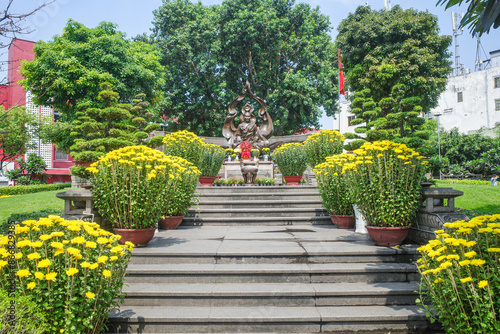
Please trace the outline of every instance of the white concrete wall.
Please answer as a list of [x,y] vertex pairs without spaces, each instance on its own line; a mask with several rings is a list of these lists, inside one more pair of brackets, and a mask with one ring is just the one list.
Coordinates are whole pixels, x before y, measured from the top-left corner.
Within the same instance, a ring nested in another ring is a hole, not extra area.
[[[431,111],[431,114],[438,113],[442,114],[439,119],[440,124],[446,131],[456,127],[463,133],[467,133],[475,131],[481,128],[491,128],[500,123],[500,111],[495,111],[495,100],[500,99],[500,88],[494,88],[494,77],[500,77],[500,52],[492,53],[491,67],[485,70],[449,78],[446,90],[441,95],[439,99],[438,106]],[[463,98],[463,102],[458,102],[457,98],[458,92],[462,92]]]

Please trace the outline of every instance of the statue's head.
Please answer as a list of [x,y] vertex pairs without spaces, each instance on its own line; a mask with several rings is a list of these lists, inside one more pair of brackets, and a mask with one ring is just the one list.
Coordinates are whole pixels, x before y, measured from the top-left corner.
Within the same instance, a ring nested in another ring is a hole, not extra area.
[[240,118],[240,121],[245,121],[243,122],[250,123],[252,119],[253,118],[254,118],[253,112],[254,108],[247,102],[243,108],[242,111],[242,116],[244,116]]

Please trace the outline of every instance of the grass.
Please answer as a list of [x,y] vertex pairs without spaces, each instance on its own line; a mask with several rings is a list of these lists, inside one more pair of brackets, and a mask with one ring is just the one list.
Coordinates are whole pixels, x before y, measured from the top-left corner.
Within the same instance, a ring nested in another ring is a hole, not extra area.
[[453,183],[455,184],[443,183],[437,181],[435,186],[442,187],[450,187],[456,190],[463,191],[465,195],[455,198],[455,207],[464,209],[473,210],[485,214],[500,214],[500,186],[495,187],[490,185],[476,185]]
[[22,195],[3,198],[0,198],[0,223],[6,220],[12,213],[24,213],[43,210],[64,210],[64,201],[56,197],[55,194],[65,190],[56,190],[54,191],[42,192]]

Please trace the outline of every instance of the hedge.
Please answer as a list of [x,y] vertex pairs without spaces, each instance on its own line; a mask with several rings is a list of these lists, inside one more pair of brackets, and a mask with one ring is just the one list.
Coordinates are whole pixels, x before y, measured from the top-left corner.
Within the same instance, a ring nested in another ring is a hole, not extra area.
[[7,195],[20,195],[24,194],[42,192],[46,191],[50,191],[67,188],[71,187],[71,183],[63,183],[61,184],[54,184],[32,185],[20,186],[0,187],[0,196]]
[[487,180],[477,180],[463,179],[457,180],[459,179],[434,179],[431,181],[436,182],[450,184],[456,184],[475,185],[487,185],[491,184],[491,182]]
[[[0,221],[0,234],[7,235],[8,231],[8,221],[11,220],[15,222],[22,222],[26,220],[38,220],[39,218],[46,217],[50,215],[56,215],[60,216],[64,215],[64,210],[50,209],[48,210],[43,210],[31,212],[18,213],[14,213],[9,216],[4,222]],[[1,334],[1,330],[0,333]]]

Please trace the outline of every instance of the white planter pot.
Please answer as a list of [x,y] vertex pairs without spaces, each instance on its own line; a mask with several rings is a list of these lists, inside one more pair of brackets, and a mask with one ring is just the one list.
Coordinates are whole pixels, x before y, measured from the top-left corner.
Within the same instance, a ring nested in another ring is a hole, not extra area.
[[355,225],[355,232],[358,233],[367,234],[368,232],[366,228],[366,221],[364,217],[356,205],[353,205],[353,207],[355,215],[356,222]]

